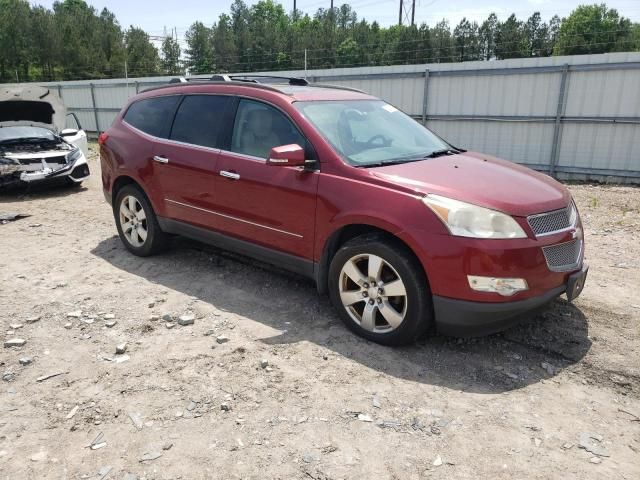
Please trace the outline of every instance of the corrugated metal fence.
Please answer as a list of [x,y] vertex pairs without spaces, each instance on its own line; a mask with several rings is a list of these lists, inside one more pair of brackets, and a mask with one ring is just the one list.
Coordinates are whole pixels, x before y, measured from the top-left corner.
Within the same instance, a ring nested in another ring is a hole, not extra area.
[[[616,53],[611,54],[477,62],[320,70],[306,72],[309,80],[358,88],[385,99],[423,123],[454,145],[495,155],[567,179],[589,179],[640,183],[640,53]],[[57,88],[70,110],[76,113],[88,131],[105,130],[129,97],[149,86],[166,83],[172,77],[155,77],[132,80],[112,80],[82,81],[46,84]],[[279,75],[304,76],[305,71],[272,72]]]

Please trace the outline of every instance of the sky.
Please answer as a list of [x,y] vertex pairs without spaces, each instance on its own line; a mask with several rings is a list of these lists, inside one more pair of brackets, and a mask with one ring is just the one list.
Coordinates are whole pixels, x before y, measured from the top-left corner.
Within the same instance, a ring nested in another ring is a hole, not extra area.
[[[483,22],[491,12],[495,12],[500,20],[504,20],[513,12],[519,19],[525,19],[538,10],[546,21],[556,14],[562,17],[568,15],[577,5],[584,4],[605,2],[609,8],[616,8],[620,14],[636,22],[640,22],[640,0],[508,0],[416,0],[415,20],[417,24],[424,22],[432,26],[442,19],[448,19],[452,28],[464,17],[472,21]],[[221,13],[228,13],[232,1],[210,0],[88,0],[87,2],[98,10],[106,7],[114,13],[122,26],[127,29],[130,25],[141,27],[151,35],[163,35],[165,28],[169,30],[176,28],[179,40],[183,40],[185,32],[194,21],[199,20],[206,24],[213,24]],[[334,0],[334,6],[349,3],[357,13],[359,19],[364,18],[370,22],[375,20],[383,26],[397,24],[400,0],[353,0],[349,2]],[[297,8],[306,13],[313,14],[318,8],[329,7],[331,0],[297,0]],[[277,0],[288,11],[293,11],[293,0]],[[30,3],[51,7],[54,0],[38,0]],[[244,0],[248,4],[255,4],[257,0]],[[410,4],[412,0],[403,0]]]

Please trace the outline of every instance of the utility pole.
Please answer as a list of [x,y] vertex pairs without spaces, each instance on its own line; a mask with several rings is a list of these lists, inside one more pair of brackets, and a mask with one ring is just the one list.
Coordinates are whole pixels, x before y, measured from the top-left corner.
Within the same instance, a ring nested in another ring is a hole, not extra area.
[[297,8],[297,4],[296,0],[294,0],[293,3],[293,14],[294,20],[296,17]]
[[415,25],[415,0],[412,0],[410,7],[407,0],[406,5],[404,0],[400,0],[399,7],[399,20],[398,24],[402,25],[404,20],[408,24]]
[[411,26],[414,26],[415,24],[415,0],[412,0],[411,17]]

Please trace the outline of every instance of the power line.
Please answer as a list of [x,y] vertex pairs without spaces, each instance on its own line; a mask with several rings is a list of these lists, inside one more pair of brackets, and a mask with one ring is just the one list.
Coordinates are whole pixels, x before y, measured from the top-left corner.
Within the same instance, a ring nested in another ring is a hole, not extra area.
[[[507,16],[511,14],[525,14],[540,13],[542,19],[547,18],[556,14],[562,15],[571,13],[576,8],[544,9],[537,9],[533,8],[525,10],[505,10],[497,12],[496,9],[483,9],[484,13],[478,12],[477,17],[488,18],[491,13],[501,16]],[[424,5],[418,5],[416,8],[416,19],[443,19],[442,13],[431,13],[421,14],[418,8],[425,8],[434,4],[438,0],[434,0]],[[360,8],[379,4],[386,3],[399,0],[381,0],[369,1],[365,0],[365,3],[354,2],[350,5],[353,9],[357,7]],[[624,12],[640,12],[640,6],[636,7],[626,7]],[[177,26],[178,32],[186,32],[193,24],[186,26]],[[388,13],[377,17],[378,18],[398,18],[397,15]],[[325,4],[331,0],[323,0],[309,4],[309,6]],[[147,33],[158,34],[162,30],[154,30]],[[403,0],[406,2],[411,2],[414,0]],[[453,12],[446,11],[445,15]],[[300,7],[299,9],[301,14],[303,13]]]
[[[452,60],[453,55],[449,53],[442,55],[442,52],[456,48],[456,46],[445,46],[408,50],[386,50],[373,54],[380,57],[381,62],[372,62],[368,60],[349,63],[337,61],[335,55],[322,56],[308,59],[313,63],[317,63],[327,59],[335,63],[335,67],[379,66],[401,64],[438,63],[443,59],[448,63],[460,63]],[[278,67],[273,65],[273,61],[264,60],[260,61],[235,62],[227,65],[239,71],[246,71],[245,66],[254,69],[251,71],[261,71],[254,68],[264,65],[269,65],[268,71],[277,71]],[[163,74],[156,71],[150,71],[147,65],[129,64],[129,75],[150,75],[155,76]],[[114,73],[121,75],[123,70],[119,68],[101,69],[96,64],[77,67],[81,68],[91,68],[106,73]],[[291,63],[281,70],[297,69],[294,66],[299,65],[298,69],[302,68],[302,59],[298,57],[297,62],[292,59]],[[576,44],[575,47],[590,46],[601,46],[614,44],[616,42],[598,42],[586,44]],[[417,58],[419,54],[424,54],[437,51],[440,55],[435,57]],[[521,53],[519,49],[500,52],[504,55],[509,55]],[[531,50],[535,53],[547,53],[545,48]],[[389,58],[399,54],[406,57],[402,59],[393,59]],[[419,63],[411,60],[424,60]],[[405,58],[413,55],[414,59]],[[476,61],[479,59],[472,59],[469,61]],[[86,78],[95,78],[95,76],[90,76]],[[508,45],[508,43],[498,45]]]
[[[395,45],[402,45],[419,43],[429,41],[427,38],[419,38],[421,39],[399,40],[392,43]],[[319,48],[315,49],[304,49],[292,50],[283,53],[299,53],[301,54],[305,52],[310,53],[327,50],[325,48]],[[380,42],[364,44],[358,44],[358,47],[362,48],[375,47],[379,47],[385,41],[381,39]],[[606,31],[599,31],[591,32],[588,34],[615,33],[627,32],[629,30],[619,29],[620,30]],[[571,35],[564,35],[563,38],[583,37],[586,34],[573,34]],[[494,43],[494,45],[503,45],[515,42],[501,42],[499,43]],[[281,52],[266,53],[266,55],[276,55]],[[441,48],[459,48],[455,46],[443,47]],[[609,42],[613,44],[617,42],[613,41]],[[454,40],[452,36],[450,40]],[[448,34],[451,34],[450,30]],[[265,55],[265,53],[261,54]]]

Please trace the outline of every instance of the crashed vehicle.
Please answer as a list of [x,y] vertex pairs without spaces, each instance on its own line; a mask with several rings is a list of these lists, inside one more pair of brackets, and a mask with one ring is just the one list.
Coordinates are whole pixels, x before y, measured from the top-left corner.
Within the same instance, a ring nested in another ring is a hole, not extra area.
[[[74,114],[67,115],[65,107],[61,99],[49,88],[38,86],[4,87],[0,89],[0,188],[12,185],[24,185],[33,183],[60,180],[75,185],[79,184],[91,174],[86,160],[87,150],[87,137]],[[65,128],[67,120],[76,128]]]

